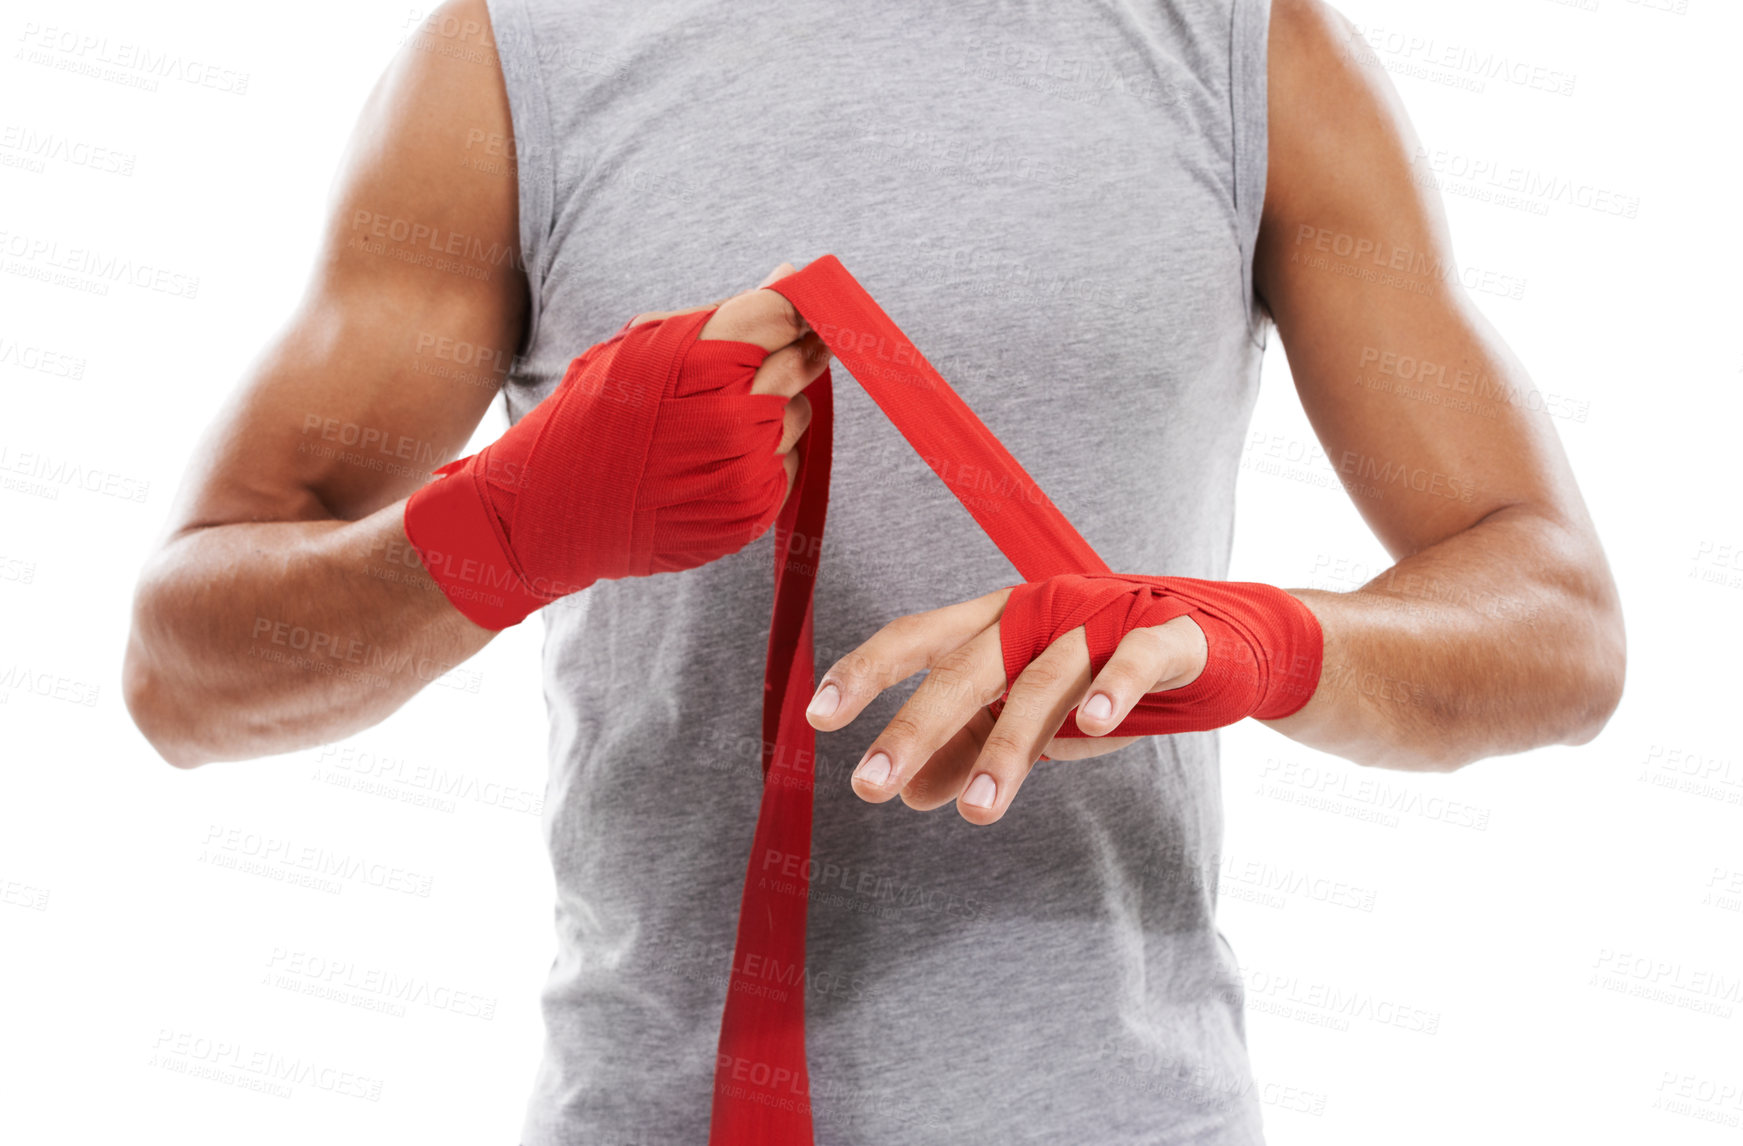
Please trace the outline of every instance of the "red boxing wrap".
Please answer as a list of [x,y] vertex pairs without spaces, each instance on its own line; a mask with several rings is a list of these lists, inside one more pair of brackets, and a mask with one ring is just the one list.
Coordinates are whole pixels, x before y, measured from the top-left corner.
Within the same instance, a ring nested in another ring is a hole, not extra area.
[[[777,450],[786,399],[747,392],[766,351],[746,342],[696,340],[711,310],[633,326],[574,360],[559,387],[489,448],[437,471],[444,476],[412,495],[404,517],[408,536],[455,607],[483,626],[499,629],[596,580],[691,568],[738,550],[775,524],[774,593],[764,683],[761,802],[749,855],[800,858],[795,877],[771,880],[757,863],[747,866],[720,1032],[709,1141],[712,1146],[808,1146],[813,1141],[802,990],[769,993],[749,967],[789,967],[803,982],[815,757],[814,732],[803,714],[815,687],[812,641],[813,592],[823,549],[833,434],[832,379],[827,368],[806,390],[812,411],[790,497]],[[1276,718],[1301,708],[1318,684],[1321,629],[1303,604],[1272,586],[1113,573],[1027,473],[833,255],[774,283],[1012,563],[1021,577],[999,621],[1008,684],[1057,637],[1082,624],[1097,672],[1129,631],[1189,615],[1205,632],[1209,658],[1201,675],[1185,688],[1147,695],[1113,734],[1138,735],[1216,728],[1249,716]],[[1083,736],[1069,716],[1059,735]]]
[[[1189,614],[1206,633],[1209,655],[1201,677],[1182,689],[1149,695],[1115,731],[1127,735],[1213,728],[1252,715],[1268,718],[1296,710],[1312,694],[1320,671],[1321,634],[1317,622],[1301,602],[1270,586],[1114,574],[1020,465],[837,259],[827,254],[770,286],[789,300],[1016,568],[1025,583],[1013,591],[1000,620],[1008,683],[1059,634],[1084,624],[1097,671],[1129,630]],[[832,374],[827,370],[805,391],[814,406],[800,469],[775,531],[775,599],[765,672],[762,800],[750,855],[799,857],[797,877],[775,881],[755,862],[747,866],[719,1042],[710,1146],[806,1146],[813,1142],[802,991],[772,998],[745,968],[771,965],[804,969],[815,735],[803,713],[815,686],[812,653],[812,591],[820,560],[829,489],[832,430]],[[1061,735],[1082,735],[1069,718]]]
[[[1312,696],[1321,671],[1323,635],[1314,615],[1295,597],[1270,585],[1155,576],[1063,574],[1015,586],[1000,619],[1000,636],[1008,685],[1058,637],[1081,625],[1085,630],[1093,675],[1100,672],[1127,633],[1188,615],[1203,631],[1207,641],[1207,663],[1195,681],[1178,689],[1146,694],[1109,736],[1161,734],[1221,728],[1247,717],[1278,719],[1297,711]],[[1056,736],[1083,737],[1072,710]],[[996,716],[1002,709],[1002,699],[990,706]]]
[[438,479],[412,494],[404,513],[404,530],[430,573],[455,607],[485,629],[501,629],[517,623],[543,605],[602,580],[689,569],[742,549],[773,523],[787,484],[778,449],[787,398],[748,392],[767,351],[751,342],[697,339],[713,308],[630,326],[573,360],[558,387],[488,448],[437,469]]

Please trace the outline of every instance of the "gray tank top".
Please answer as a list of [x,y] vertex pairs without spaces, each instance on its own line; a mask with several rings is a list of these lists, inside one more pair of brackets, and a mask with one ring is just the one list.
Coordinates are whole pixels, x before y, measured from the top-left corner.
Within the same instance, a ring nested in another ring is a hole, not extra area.
[[[692,306],[754,286],[776,263],[836,253],[1116,571],[1225,577],[1237,474],[1267,330],[1250,278],[1266,170],[1265,66],[1269,0],[822,3],[818,0],[490,0],[514,126],[523,250],[533,296],[529,339],[505,389],[511,419],[550,393],[571,359],[638,311]],[[1039,764],[1004,819],[991,828],[853,796],[848,774],[918,679],[891,690],[845,731],[819,735],[807,968],[802,983],[776,969],[745,969],[770,990],[803,990],[818,1145],[1258,1143],[1261,1122],[1244,1046],[1241,979],[1214,917],[1222,824],[1215,734],[1159,736],[1087,762]],[[548,1039],[524,1126],[524,1146],[704,1143],[719,1029],[759,794],[761,689],[772,592],[772,537],[684,573],[602,583],[544,610],[550,769],[543,824],[556,876],[556,956],[542,1001]],[[833,488],[814,608],[820,671],[893,618],[974,597],[1016,580],[1013,568],[839,364]]]

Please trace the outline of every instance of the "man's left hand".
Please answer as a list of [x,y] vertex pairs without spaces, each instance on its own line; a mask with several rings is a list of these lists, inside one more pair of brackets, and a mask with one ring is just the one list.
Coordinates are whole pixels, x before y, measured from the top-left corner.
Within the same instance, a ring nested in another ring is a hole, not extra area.
[[[1080,760],[1130,745],[1136,737],[1108,737],[1146,693],[1182,688],[1196,680],[1206,663],[1208,642],[1191,616],[1128,632],[1092,683],[1088,643],[1082,626],[1060,635],[1014,680],[996,721],[987,706],[1005,692],[1007,682],[998,625],[1011,589],[1007,587],[973,600],[896,619],[826,671],[806,715],[814,728],[830,732],[846,726],[882,691],[924,669],[930,673],[869,748],[852,779],[855,792],[869,802],[882,803],[899,794],[912,809],[932,810],[954,799],[963,818],[982,826],[999,820],[1037,759]],[[1053,737],[1075,707],[1077,725],[1089,738]]]

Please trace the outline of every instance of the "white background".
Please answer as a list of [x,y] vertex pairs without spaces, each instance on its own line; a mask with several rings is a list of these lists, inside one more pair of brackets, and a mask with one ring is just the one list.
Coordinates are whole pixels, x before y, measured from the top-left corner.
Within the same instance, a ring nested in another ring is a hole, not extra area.
[[[538,1053],[537,991],[551,955],[551,886],[534,813],[545,766],[536,623],[514,629],[386,722],[338,748],[182,773],[162,763],[131,727],[118,688],[131,589],[200,429],[301,292],[338,153],[367,90],[423,10],[380,0],[312,0],[289,8],[112,2],[8,4],[0,33],[0,467],[31,451],[105,474],[111,489],[0,490],[0,1141],[514,1142]],[[1445,187],[1459,262],[1471,278],[1524,287],[1475,295],[1547,395],[1622,586],[1631,648],[1626,699],[1597,742],[1483,762],[1446,777],[1370,771],[1312,752],[1251,723],[1224,733],[1228,838],[1222,921],[1248,976],[1251,1048],[1272,1143],[1743,1142],[1743,758],[1736,724],[1743,589],[1743,513],[1738,512],[1739,98],[1734,71],[1743,15],[1733,0],[1351,0],[1343,6],[1400,89]],[[1241,490],[1234,578],[1350,589],[1388,564],[1315,449],[1274,337]],[[281,1098],[198,1075],[219,1046],[317,1061],[380,1088],[374,1100],[302,1083]],[[163,77],[152,90],[67,69],[101,51],[40,47],[43,28],[176,54],[219,68],[214,87]],[[332,892],[223,865],[268,845],[321,848],[399,869],[411,892],[345,880]],[[41,241],[163,269],[169,290],[109,282],[106,294],[36,281]],[[1455,85],[1461,48],[1573,79],[1565,95],[1504,80]],[[1369,911],[1242,884],[1258,864],[1362,889]],[[413,984],[431,1000],[390,1011],[311,994],[324,967],[349,983]],[[413,786],[357,787],[381,766],[445,768],[461,794],[421,807]],[[1578,193],[1496,202],[1514,176]],[[85,162],[32,152],[48,136]]]

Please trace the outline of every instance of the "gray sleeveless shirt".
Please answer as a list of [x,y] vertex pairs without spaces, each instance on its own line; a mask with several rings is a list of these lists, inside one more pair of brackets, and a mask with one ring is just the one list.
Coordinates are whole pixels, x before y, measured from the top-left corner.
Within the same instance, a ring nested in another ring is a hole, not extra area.
[[[512,419],[551,392],[571,359],[638,311],[692,306],[754,286],[776,263],[836,253],[1117,571],[1225,577],[1236,480],[1267,328],[1250,280],[1266,170],[1265,71],[1269,0],[967,0],[849,5],[810,0],[490,0],[514,126],[523,250],[532,290],[531,334],[505,390]],[[1222,824],[1215,734],[1159,736],[1087,762],[1039,764],[1000,824],[977,829],[948,807],[929,813],[862,803],[849,789],[851,768],[918,681],[890,690],[844,731],[819,735],[808,955],[803,983],[774,969],[746,969],[772,990],[803,990],[818,1146],[1050,1143],[1257,1143],[1258,1105],[1245,1055],[1240,977],[1214,919]],[[543,1000],[548,1041],[524,1128],[524,1146],[704,1143],[719,1027],[759,792],[760,702],[772,589],[771,536],[735,555],[681,574],[602,583],[544,610],[550,768],[544,825],[557,881],[557,952]],[[815,603],[819,670],[895,618],[973,597],[1017,580],[1010,564],[838,364],[834,480]]]

